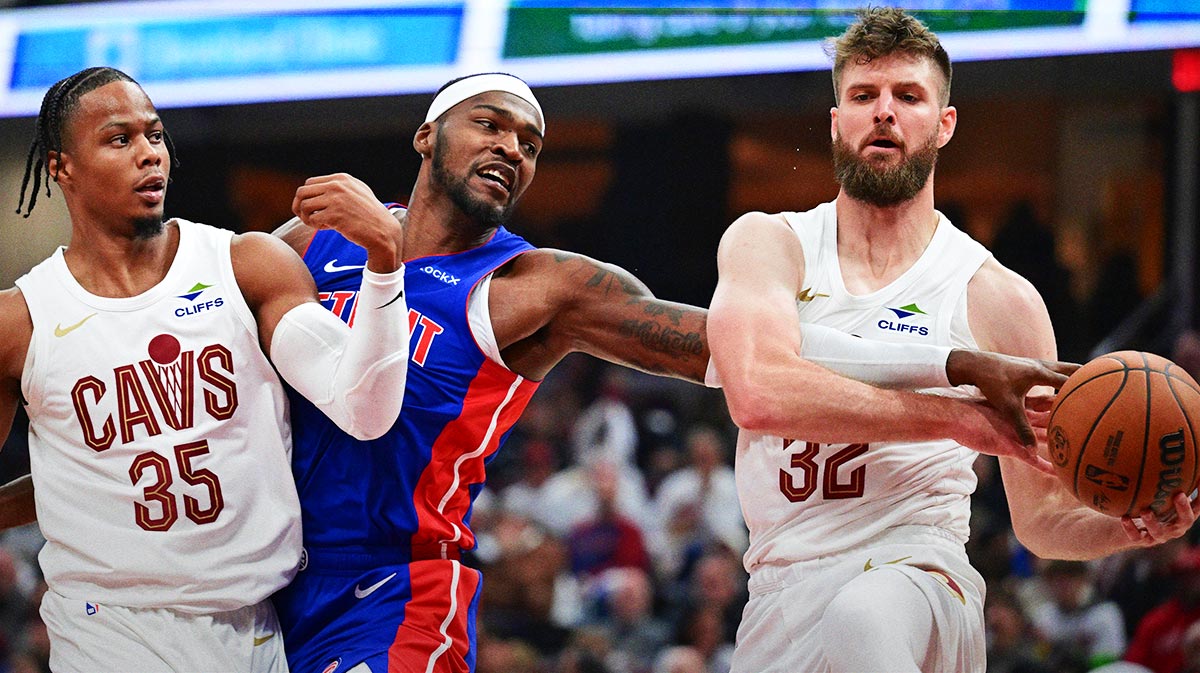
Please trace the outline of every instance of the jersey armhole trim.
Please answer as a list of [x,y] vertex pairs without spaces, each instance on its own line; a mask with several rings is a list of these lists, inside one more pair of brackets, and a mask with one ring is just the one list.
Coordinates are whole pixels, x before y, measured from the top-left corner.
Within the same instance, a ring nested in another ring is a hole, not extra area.
[[309,250],[317,235],[317,233],[321,230],[314,228],[310,236],[308,241],[304,245],[303,251],[300,254],[301,259],[306,259]]
[[31,329],[25,357],[22,366],[22,373],[18,384],[18,388],[21,398],[20,402],[27,408],[30,400],[41,399],[41,388],[46,378],[37,371],[38,362],[45,360],[45,356],[38,353],[46,339],[38,339],[38,324],[34,317],[34,313],[26,292],[17,285],[30,317]]
[[220,232],[225,232],[229,235],[218,233],[216,237],[202,239],[206,245],[215,238],[218,258],[220,262],[219,267],[219,275],[235,290],[229,294],[235,313],[242,324],[250,333],[261,350],[261,340],[257,318],[249,306],[239,282],[232,261],[232,245],[235,234],[231,231],[225,230],[216,230]]
[[535,248],[528,248],[516,252],[498,263],[478,280],[468,294],[465,308],[468,328],[473,342],[485,357],[507,370],[512,371],[503,360],[494,332],[490,312],[490,283],[495,271],[519,256]]

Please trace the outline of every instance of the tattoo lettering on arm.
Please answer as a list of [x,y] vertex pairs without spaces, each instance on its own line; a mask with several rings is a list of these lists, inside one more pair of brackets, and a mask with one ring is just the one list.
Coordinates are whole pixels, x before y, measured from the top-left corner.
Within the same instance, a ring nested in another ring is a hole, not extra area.
[[570,350],[580,351],[645,372],[676,377],[697,383],[703,383],[709,357],[705,331],[706,310],[656,298],[646,285],[625,269],[577,255],[554,256],[554,261],[567,267],[555,273],[560,280],[549,286],[565,297],[566,310],[556,315],[554,325],[568,337]]
[[671,321],[671,323],[677,326],[681,324],[684,312],[682,309],[653,303],[646,303],[643,310],[649,315],[657,317],[662,316]]
[[[705,357],[705,348],[702,335],[699,331],[684,331],[676,328],[683,322],[684,310],[651,302],[646,302],[642,309],[649,319],[624,319],[620,326],[620,333],[623,337],[634,339],[642,348],[643,353],[647,352],[664,355],[673,360],[685,360]],[[663,371],[664,363],[660,358],[632,358],[639,367],[654,372]],[[631,355],[639,351],[633,350]]]
[[596,268],[595,273],[587,282],[587,287],[602,287],[605,295],[615,290],[627,295],[644,296],[645,292],[643,288],[618,274],[603,268]]

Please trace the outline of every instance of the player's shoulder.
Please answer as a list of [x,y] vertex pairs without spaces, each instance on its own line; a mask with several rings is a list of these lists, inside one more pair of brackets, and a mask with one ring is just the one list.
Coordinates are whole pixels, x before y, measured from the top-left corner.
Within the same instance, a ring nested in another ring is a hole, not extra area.
[[306,224],[297,217],[293,217],[272,232],[272,236],[280,239],[300,255],[303,256],[316,233],[316,229]]
[[1045,352],[1039,339],[1053,338],[1046,306],[1037,290],[1028,280],[999,263],[995,258],[989,258],[974,275],[968,286],[967,310],[971,330],[982,348],[1023,355]]
[[799,253],[801,242],[789,223],[785,213],[767,213],[755,211],[741,215],[727,228],[721,238],[718,249],[718,259],[735,259],[744,257],[746,253],[755,258],[765,253],[780,254],[790,258]]
[[0,290],[0,316],[4,316],[0,320],[0,324],[6,325],[13,321],[13,317],[19,317],[23,316],[28,319],[29,313],[24,296],[20,289],[16,287]]
[[284,241],[273,235],[262,232],[253,231],[234,234],[230,242],[230,256],[234,274],[239,285],[246,291],[248,284],[264,283],[270,285],[286,277],[296,269],[304,269],[300,256]]
[[22,292],[17,287],[0,290],[0,376],[9,377],[19,377],[22,368],[27,347],[33,332],[32,318]]
[[261,254],[273,257],[284,253],[289,247],[285,241],[274,235],[256,231],[236,233],[231,237],[231,252],[235,258],[235,264],[238,257],[250,255]]
[[744,214],[735,219],[726,230],[722,237],[723,241],[727,239],[757,238],[763,236],[796,238],[786,213],[769,213],[758,211],[752,211]]
[[968,287],[969,299],[981,301],[994,306],[1004,305],[1019,309],[1045,307],[1040,294],[1030,281],[1014,271],[1006,267],[993,257],[989,257],[980,267],[971,279]]
[[495,277],[505,284],[519,286],[523,291],[530,291],[550,302],[595,292],[607,293],[616,287],[624,292],[636,295],[650,294],[648,288],[631,273],[617,265],[601,261],[580,253],[551,248],[535,248],[518,255],[496,271]]
[[602,263],[583,254],[559,249],[537,247],[517,255],[497,271],[497,276],[532,275],[542,276],[548,274],[554,276],[574,272],[591,265],[598,265]]
[[731,232],[736,234],[744,230],[764,231],[779,230],[791,230],[785,213],[768,213],[760,211],[752,211],[743,214],[734,220],[726,231],[727,235]]

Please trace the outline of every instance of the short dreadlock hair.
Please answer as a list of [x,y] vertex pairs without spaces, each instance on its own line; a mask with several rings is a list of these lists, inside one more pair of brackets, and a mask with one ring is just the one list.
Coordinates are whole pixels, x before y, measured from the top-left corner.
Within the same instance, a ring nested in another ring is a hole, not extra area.
[[[80,71],[55,83],[44,96],[36,123],[34,137],[30,145],[16,213],[21,214],[31,177],[34,183],[24,215],[27,219],[36,203],[39,189],[44,178],[47,198],[50,196],[50,182],[57,177],[50,174],[48,159],[49,152],[62,152],[62,132],[65,124],[78,107],[79,101],[86,94],[111,82],[122,81],[138,84],[130,76],[119,70],[109,67],[92,67]],[[177,165],[173,143],[164,130],[164,138],[173,165]]]
[[901,53],[920,58],[932,59],[944,77],[938,92],[940,105],[945,108],[949,103],[952,69],[949,57],[935,34],[919,20],[907,14],[901,9],[889,7],[871,7],[858,11],[856,20],[843,34],[830,44],[827,51],[835,58],[832,73],[836,101],[839,105],[841,75],[846,64],[850,62],[861,65],[894,53]]

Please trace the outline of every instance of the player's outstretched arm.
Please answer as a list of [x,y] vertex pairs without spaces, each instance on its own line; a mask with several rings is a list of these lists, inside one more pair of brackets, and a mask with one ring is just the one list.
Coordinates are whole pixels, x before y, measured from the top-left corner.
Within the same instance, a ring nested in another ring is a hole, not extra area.
[[[574,253],[543,249],[524,254],[495,276],[493,296],[521,296],[523,301],[492,301],[491,314],[507,364],[527,377],[539,379],[568,352],[582,352],[650,373],[719,385],[719,377],[712,371],[706,331],[707,310],[656,298],[642,282],[624,269]],[[894,344],[862,340],[823,326],[806,325],[803,355],[826,368],[858,380],[889,387],[906,388],[947,386],[951,375],[968,384],[980,379],[1017,378],[1015,372],[1041,383],[1061,384],[1062,376],[1037,363],[990,354],[954,351],[918,344]],[[295,219],[274,232],[299,252],[311,241],[312,230]],[[505,283],[513,284],[511,294],[502,289]]]
[[530,379],[541,379],[560,359],[571,352],[582,352],[642,371],[702,383],[709,356],[704,334],[705,309],[656,298],[642,282],[623,269],[576,253],[541,248],[521,255],[493,275],[490,311],[497,339],[509,367]]
[[[1126,548],[1152,545],[1184,534],[1197,517],[1185,495],[1176,498],[1177,519],[1169,524],[1160,522],[1148,511],[1143,517],[1145,529],[1137,529],[1131,520],[1122,520],[1099,513],[1079,503],[1057,477],[1032,469],[1022,462],[1000,457],[1001,474],[1012,517],[1013,529],[1021,543],[1039,557],[1082,560],[1104,556]],[[1026,357],[1052,359],[1056,358],[1056,346],[1050,321],[1045,306],[1037,292],[1025,279],[1003,267],[993,259],[984,264],[968,287],[968,314],[971,331],[982,348]]]
[[398,417],[406,382],[408,346],[407,307],[403,295],[403,268],[386,274],[365,271],[353,330],[316,301],[316,286],[301,259],[282,241],[267,234],[251,233],[235,237],[231,248],[234,270],[240,287],[257,320],[263,349],[268,353],[282,377],[349,434],[360,439],[372,439],[385,433]]
[[1043,466],[1020,441],[1015,426],[1002,420],[994,410],[979,403],[899,391],[884,390],[844,378],[805,359],[803,352],[803,337],[795,302],[804,277],[803,250],[782,217],[753,212],[737,220],[725,233],[718,254],[720,278],[709,312],[708,335],[714,363],[724,387],[731,414],[740,427],[762,433],[821,442],[867,442],[951,438],[983,452],[998,455],[1013,455]]

